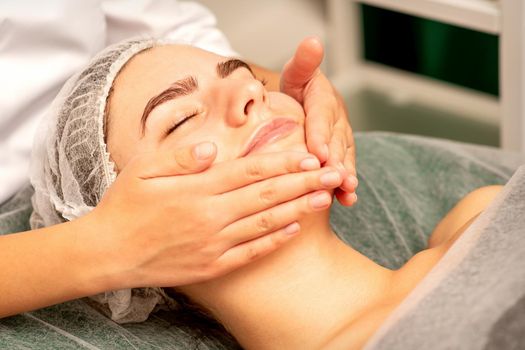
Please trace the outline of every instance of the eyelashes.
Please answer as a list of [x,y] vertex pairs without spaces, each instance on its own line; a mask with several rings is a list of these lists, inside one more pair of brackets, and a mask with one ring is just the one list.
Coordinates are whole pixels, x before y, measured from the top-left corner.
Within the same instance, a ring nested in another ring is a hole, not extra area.
[[266,86],[268,82],[268,81],[267,79],[263,77],[264,78],[256,79],[260,81],[263,86]]
[[165,135],[167,136],[174,132],[174,131],[180,127],[185,123],[194,117],[195,117],[199,114],[199,110],[195,110],[178,120],[173,124],[166,130]]

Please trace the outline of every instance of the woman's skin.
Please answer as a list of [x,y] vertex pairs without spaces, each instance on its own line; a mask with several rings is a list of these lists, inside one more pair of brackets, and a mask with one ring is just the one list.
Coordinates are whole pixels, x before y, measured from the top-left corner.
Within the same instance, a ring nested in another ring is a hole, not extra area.
[[[429,271],[497,192],[497,187],[481,189],[466,197],[438,226],[430,239],[431,247],[417,254],[398,270],[389,270],[377,264],[337,238],[328,223],[331,189],[338,187],[343,181],[339,172],[329,168],[313,171],[326,186],[326,190],[316,192],[317,196],[318,212],[304,216],[298,221],[302,234],[281,249],[227,275],[204,282],[176,288],[206,308],[233,334],[243,347],[250,349],[360,348],[388,315]],[[118,167],[122,167],[138,152],[155,152],[207,140],[217,144],[216,164],[233,159],[286,150],[306,153],[304,134],[304,111],[294,99],[280,93],[270,92],[242,65],[231,71],[220,65],[229,59],[191,47],[170,45],[154,48],[132,58],[116,79],[110,103],[107,146]],[[279,191],[293,191],[296,183],[275,183],[259,193],[247,194],[240,207],[271,201]],[[140,123],[145,105],[181,78],[192,84],[184,87],[185,96],[159,99],[163,102],[151,107],[143,129]],[[258,225],[265,231],[279,224],[279,218],[274,213],[254,222],[248,217],[242,225]],[[274,129],[272,134],[250,148],[258,129],[269,125],[285,125]],[[286,203],[280,207],[280,215],[286,215]],[[214,187],[213,183],[202,182],[203,187]],[[222,205],[218,199],[213,205]]]

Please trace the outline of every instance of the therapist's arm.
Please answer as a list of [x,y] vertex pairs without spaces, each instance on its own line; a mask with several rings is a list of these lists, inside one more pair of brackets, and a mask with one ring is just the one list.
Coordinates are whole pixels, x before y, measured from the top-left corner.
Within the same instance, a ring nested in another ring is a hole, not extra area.
[[357,184],[355,161],[355,146],[352,130],[348,119],[346,107],[342,98],[319,68],[323,58],[323,47],[317,38],[306,38],[299,45],[294,55],[284,67],[281,73],[274,72],[254,64],[249,64],[258,79],[266,82],[267,89],[274,91],[281,91],[293,97],[302,104],[306,115],[306,139],[308,150],[319,158],[326,165],[334,166],[339,169],[341,174],[345,179],[341,187],[336,190],[336,196],[342,205],[353,205],[357,199],[355,192]]
[[[225,274],[273,251],[298,235],[300,230],[297,221],[303,216],[329,207],[331,203],[328,191],[339,186],[340,182],[325,186],[320,181],[321,175],[331,170],[321,168],[317,159],[311,154],[299,152],[287,152],[256,155],[217,164],[203,172],[215,158],[217,148],[211,143],[203,143],[194,148],[138,155],[124,168],[95,209],[85,216],[70,222],[36,230],[0,236],[0,256],[2,260],[0,271],[0,318],[105,291],[148,286],[168,287],[200,282]],[[278,194],[270,200],[263,194],[269,191]],[[242,207],[234,204],[246,202]],[[324,192],[320,201],[319,192]]]
[[12,315],[69,300],[97,293],[104,289],[103,281],[97,281],[97,274],[101,272],[97,261],[96,252],[91,252],[92,256],[81,246],[79,237],[93,234],[83,219],[41,229],[19,233],[0,236],[0,255],[2,259],[2,267],[0,271],[0,317]]

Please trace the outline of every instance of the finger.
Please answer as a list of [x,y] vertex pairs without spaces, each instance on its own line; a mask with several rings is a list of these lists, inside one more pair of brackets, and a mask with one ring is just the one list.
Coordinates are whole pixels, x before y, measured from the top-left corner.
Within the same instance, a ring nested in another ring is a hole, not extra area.
[[229,245],[227,248],[252,240],[286,227],[288,225],[299,220],[306,215],[329,208],[332,201],[331,195],[326,191],[317,191],[300,197],[294,200],[287,202],[281,204],[236,221],[224,228],[218,236],[221,241]]
[[320,40],[314,37],[307,37],[298,46],[294,55],[284,66],[281,76],[281,91],[291,96],[302,103],[303,99],[302,90],[306,85],[318,71],[318,69],[323,59],[324,51]]
[[216,154],[216,146],[212,143],[204,142],[199,144],[171,151],[153,152],[140,154],[131,161],[126,168],[132,169],[143,179],[189,174],[199,172],[209,167],[215,158]]
[[351,175],[348,175],[348,176],[344,178],[343,182],[339,188],[343,191],[348,193],[355,192],[358,186],[358,180],[355,176]]
[[358,181],[356,173],[355,162],[355,148],[353,145],[353,139],[350,134],[346,141],[351,143],[351,145],[346,147],[344,159],[344,168],[346,172],[346,175],[341,186],[337,190],[335,194],[341,204],[346,205],[352,205],[357,199],[356,194],[352,195],[356,190],[358,186]]
[[349,175],[356,177],[357,175],[355,163],[355,148],[353,144],[349,146],[347,146],[343,164],[345,168]]
[[[331,150],[330,156],[330,160],[325,164],[330,164],[337,161],[336,167],[339,169],[342,168],[344,173],[344,179],[340,189],[346,192],[355,192],[358,185],[358,180],[356,175],[355,160],[355,149],[352,144],[351,146],[347,146],[345,142],[345,146],[343,147],[344,157],[344,161],[339,163],[340,155],[341,147],[337,150]],[[336,133],[334,133],[334,138],[342,139],[342,136],[336,136]],[[354,142],[352,138],[350,142]],[[347,137],[347,142],[349,142]]]
[[[214,198],[218,206],[225,206],[230,208],[226,222],[230,223],[245,217],[277,205],[284,202],[292,200],[310,192],[323,189],[333,189],[341,185],[343,179],[335,168],[328,167],[319,170],[297,174],[287,174],[264,181],[230,192],[219,195]],[[251,198],[251,201],[242,201],[238,198]]]
[[[353,148],[347,146],[344,165],[345,172],[346,174],[343,181],[342,185],[338,189],[349,194],[355,192],[358,186],[358,180],[355,174],[356,174],[355,170],[354,161],[355,153],[353,152]],[[347,203],[353,199],[349,198],[338,196],[338,200],[340,197],[343,199],[339,200]]]
[[286,151],[288,152],[258,154],[217,164],[213,166],[202,180],[204,182],[213,179],[213,183],[207,185],[211,187],[213,192],[218,194],[228,192],[262,180],[285,174],[318,169],[320,168],[320,163],[314,155],[302,152]]
[[334,121],[334,114],[335,102],[333,96],[325,94],[314,94],[308,92],[305,102],[305,115],[306,113],[305,126],[307,147],[310,152],[319,158],[322,164],[327,161],[329,157],[329,142],[331,138]]
[[300,228],[298,223],[293,223],[287,227],[251,241],[246,242],[236,246],[226,251],[217,261],[217,266],[220,271],[219,274],[223,274],[239,268],[276,250],[298,235]]
[[357,201],[357,196],[353,191],[352,193],[346,192],[340,189],[336,189],[335,194],[336,197],[342,206],[350,206],[354,205]]
[[346,172],[350,175],[356,176],[355,159],[355,152],[354,141],[351,128],[346,117],[340,117],[337,121],[334,127],[329,149],[330,153],[329,159],[325,164],[335,166],[341,162]]
[[339,167],[342,171],[343,176],[347,176],[347,172],[342,162],[345,160],[345,154],[347,150],[346,143],[346,138],[345,131],[339,123],[334,126],[332,136],[329,143],[329,157],[325,165]]
[[344,165],[349,174],[357,177],[356,164],[356,154],[355,143],[351,126],[349,122],[348,118],[346,118],[346,112],[345,117],[342,121],[343,128],[347,131],[345,131],[346,139],[346,145],[347,149],[345,153]]

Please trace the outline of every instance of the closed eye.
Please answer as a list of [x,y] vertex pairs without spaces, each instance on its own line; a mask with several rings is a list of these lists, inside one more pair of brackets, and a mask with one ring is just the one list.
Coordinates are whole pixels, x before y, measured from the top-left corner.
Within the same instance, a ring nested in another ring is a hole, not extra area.
[[168,136],[188,121],[194,117],[195,117],[198,115],[198,111],[193,111],[195,112],[190,113],[182,118],[183,119],[180,119],[168,128],[165,133],[165,136]]

